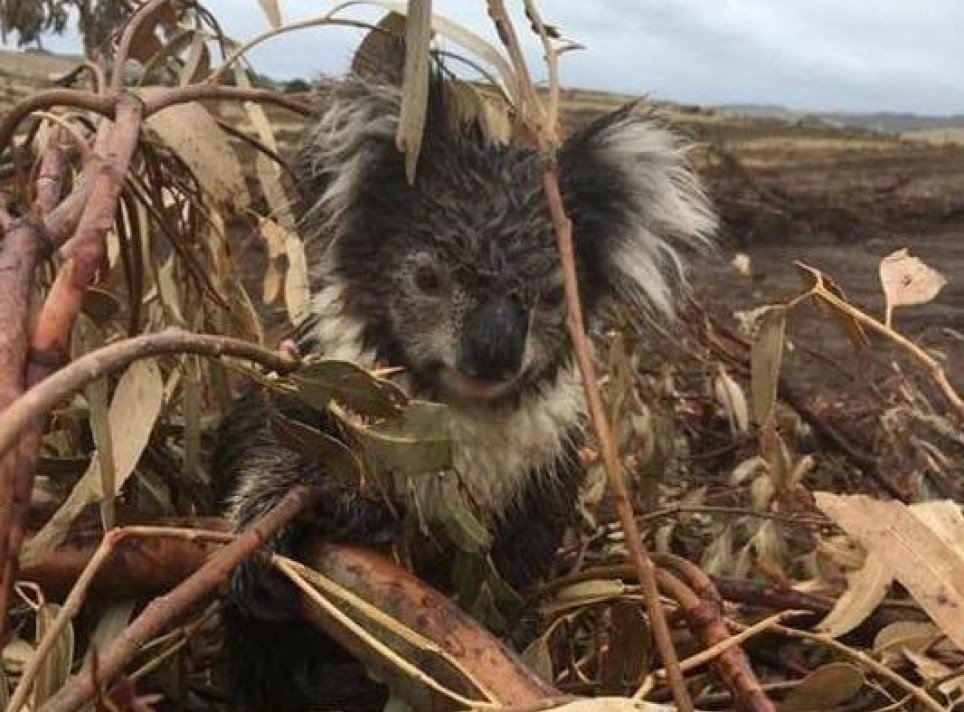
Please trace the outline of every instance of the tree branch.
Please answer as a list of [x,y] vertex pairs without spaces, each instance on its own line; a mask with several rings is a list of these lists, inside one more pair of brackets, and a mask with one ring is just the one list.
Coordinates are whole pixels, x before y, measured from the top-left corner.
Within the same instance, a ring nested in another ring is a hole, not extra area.
[[164,354],[192,353],[217,358],[229,356],[250,360],[276,372],[286,373],[298,367],[300,360],[296,354],[286,350],[275,352],[255,344],[229,337],[191,333],[174,327],[161,332],[133,337],[91,352],[75,360],[31,388],[0,414],[0,457],[16,444],[18,438],[34,423],[65,397],[79,390],[91,382],[141,359]]
[[110,648],[98,656],[96,680],[92,673],[92,667],[90,659],[77,674],[73,676],[59,692],[41,707],[41,712],[66,712],[78,709],[96,694],[99,683],[108,683],[117,676],[124,666],[150,638],[157,634],[170,622],[187,611],[191,606],[211,595],[239,564],[250,557],[275,533],[304,511],[314,505],[319,498],[318,490],[298,486],[287,493],[279,503],[232,542],[221,549],[199,569],[169,593],[153,600],[143,611],[115,640]]

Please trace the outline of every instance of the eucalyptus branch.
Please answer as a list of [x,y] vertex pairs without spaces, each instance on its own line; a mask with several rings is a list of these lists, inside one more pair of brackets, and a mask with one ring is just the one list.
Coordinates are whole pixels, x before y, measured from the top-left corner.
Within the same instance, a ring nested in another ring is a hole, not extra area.
[[68,106],[93,112],[110,119],[114,118],[116,100],[114,96],[99,94],[84,90],[58,88],[38,92],[14,105],[0,121],[0,150],[11,144],[17,128],[24,119],[35,112],[48,110],[60,106]]
[[852,305],[825,287],[821,276],[811,291],[804,296],[814,296],[848,317],[852,318],[863,326],[887,338],[921,364],[949,402],[959,415],[964,417],[964,400],[951,383],[941,363],[915,343],[892,328],[877,320]]
[[571,220],[566,216],[557,173],[553,168],[543,174],[543,186],[556,234],[562,267],[567,310],[567,329],[572,342],[585,392],[591,420],[598,439],[610,489],[623,530],[631,561],[635,568],[643,590],[651,627],[670,682],[676,706],[680,712],[691,712],[693,708],[679,665],[668,624],[661,606],[655,568],[647,552],[638,528],[620,465],[616,446],[599,390],[595,368],[587,341],[578,290]]
[[125,540],[134,537],[176,538],[192,542],[211,538],[222,543],[232,541],[234,537],[222,532],[208,532],[186,529],[171,529],[160,527],[134,527],[117,528],[107,532],[96,550],[79,576],[52,624],[46,629],[42,638],[28,661],[5,712],[19,712],[25,704],[31,688],[47,657],[63,631],[80,610],[95,577],[114,554],[119,545]]
[[124,29],[114,56],[110,88],[110,93],[116,95],[122,91],[124,83],[124,71],[129,58],[133,41],[138,31],[146,20],[163,5],[169,0],[151,0],[139,8],[130,18]]
[[139,336],[124,340],[89,353],[75,360],[31,388],[0,414],[0,457],[14,445],[21,434],[65,397],[81,389],[89,383],[127,366],[137,360],[165,354],[191,353],[216,358],[228,356],[253,361],[273,371],[285,373],[297,368],[300,359],[290,351],[272,351],[255,344],[234,338],[193,333],[174,328],[157,333]]
[[98,693],[99,682],[109,682],[119,674],[123,667],[141,648],[148,640],[191,606],[212,594],[240,563],[249,558],[275,533],[318,501],[320,494],[315,488],[296,487],[288,492],[267,514],[254,523],[231,543],[221,549],[199,569],[168,594],[154,599],[115,640],[112,646],[98,657],[96,679],[90,659],[67,683],[60,691],[40,708],[41,712],[66,712],[76,710]]
[[312,107],[293,98],[272,90],[240,87],[223,86],[215,84],[201,83],[181,87],[171,88],[160,92],[146,99],[144,114],[148,117],[172,106],[198,100],[211,100],[250,101],[276,104],[302,116],[309,116],[314,112]]

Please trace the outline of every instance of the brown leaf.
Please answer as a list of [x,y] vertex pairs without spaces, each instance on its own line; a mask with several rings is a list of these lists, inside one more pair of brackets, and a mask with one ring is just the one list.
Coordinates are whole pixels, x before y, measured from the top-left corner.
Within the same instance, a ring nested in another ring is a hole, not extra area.
[[817,506],[849,535],[861,544],[871,557],[879,558],[883,569],[891,573],[958,648],[964,649],[964,615],[964,559],[958,550],[916,516],[912,509],[896,501],[878,501],[863,495],[842,496],[819,491],[815,496]]
[[865,676],[859,667],[848,663],[838,662],[822,666],[805,677],[803,681],[787,695],[780,706],[781,712],[823,712],[834,709],[852,699],[861,689],[865,681]]
[[[148,118],[146,123],[148,128],[166,145],[171,148],[192,171],[205,190],[220,204],[230,206],[239,211],[247,207],[250,200],[241,164],[223,131],[205,107],[197,102],[189,102],[168,108]],[[144,93],[148,95],[164,90],[157,88],[144,88]]]
[[879,268],[880,277],[885,297],[886,324],[890,325],[893,307],[924,304],[934,299],[947,282],[946,278],[937,271],[923,263],[920,259],[909,254],[905,247],[892,253],[881,260]]
[[818,626],[821,631],[832,637],[838,637],[853,630],[869,617],[885,597],[893,578],[893,574],[880,557],[868,556],[860,570],[847,572],[848,585],[845,592],[839,597],[831,611]]
[[95,457],[64,503],[35,537],[28,542],[21,555],[21,565],[26,566],[43,558],[64,539],[73,521],[88,504],[102,501],[105,496],[114,496],[132,474],[143,451],[146,447],[163,402],[164,386],[158,366],[152,358],[133,363],[123,375],[115,391],[108,414],[116,473],[114,493],[103,493],[100,460]]
[[[63,686],[70,674],[74,656],[74,626],[69,622],[62,632],[57,636],[55,644],[47,655],[39,669],[33,685],[31,709],[38,709]],[[60,606],[52,603],[42,603],[36,611],[36,640],[38,644],[52,627],[56,617],[60,610]]]
[[408,12],[405,25],[405,43],[406,47],[402,91],[402,98],[396,138],[396,147],[405,154],[406,175],[410,184],[414,182],[417,163],[421,148],[426,119],[429,87],[429,70],[432,10],[432,0],[408,0]]
[[275,29],[279,28],[282,24],[282,17],[281,10],[279,6],[278,0],[258,0],[261,7],[272,28]]
[[605,690],[617,694],[638,685],[649,666],[651,637],[646,617],[642,612],[638,603],[626,601],[617,601],[611,608],[611,624],[609,645],[604,656],[601,677]]
[[155,8],[147,15],[142,17],[140,24],[133,34],[130,49],[130,58],[138,60],[145,64],[155,55],[162,50],[163,46],[156,33],[159,27],[173,28],[178,20],[178,13],[170,3],[162,3]]

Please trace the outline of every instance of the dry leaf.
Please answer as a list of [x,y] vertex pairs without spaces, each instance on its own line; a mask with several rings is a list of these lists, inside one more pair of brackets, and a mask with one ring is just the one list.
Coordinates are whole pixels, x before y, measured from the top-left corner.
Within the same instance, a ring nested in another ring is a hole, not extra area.
[[781,712],[823,712],[834,709],[847,702],[857,695],[865,681],[865,676],[859,667],[848,663],[838,662],[824,665],[807,675],[801,683],[789,693],[780,705]]
[[[191,170],[207,193],[211,195],[218,204],[230,206],[239,212],[249,205],[250,199],[241,164],[226,136],[213,117],[203,105],[197,102],[190,102],[168,108],[148,118],[145,124],[163,143],[172,149]],[[149,96],[159,88],[143,88],[142,92]]]
[[[133,363],[122,377],[115,391],[108,415],[116,469],[115,494],[119,491],[132,473],[149,439],[162,405],[164,388],[159,369],[153,358]],[[64,503],[37,535],[26,544],[21,555],[21,566],[27,566],[40,560],[62,542],[74,520],[88,504],[100,502],[104,497],[99,459],[95,457]]]
[[277,29],[281,26],[283,21],[280,7],[279,6],[278,0],[258,0],[260,6],[273,29]]
[[885,296],[885,324],[890,327],[893,308],[898,306],[917,305],[927,303],[934,299],[947,282],[946,278],[937,271],[923,263],[920,259],[909,254],[908,250],[904,248],[896,251],[887,256],[880,262],[879,271],[881,282]]
[[759,312],[756,323],[757,330],[751,353],[751,385],[754,419],[759,426],[767,423],[772,417],[775,406],[784,345],[784,338],[786,322],[786,308],[782,306],[773,306]]
[[885,597],[893,578],[891,571],[879,557],[868,556],[860,570],[847,572],[847,589],[837,600],[831,611],[818,626],[821,631],[832,637],[838,637],[853,630],[869,617]]
[[[55,644],[46,656],[37,672],[32,691],[32,709],[38,709],[57,692],[61,689],[70,675],[74,654],[74,626],[69,622],[62,632],[57,636]],[[52,627],[61,606],[51,603],[42,603],[36,611],[36,630],[35,637],[38,645]]]
[[746,253],[737,253],[731,261],[731,265],[741,276],[750,277],[752,276],[751,258]]
[[964,559],[955,546],[949,544],[926,523],[916,516],[914,510],[896,501],[878,501],[863,495],[842,496],[819,491],[815,496],[817,506],[850,536],[858,541],[866,550],[868,559],[877,558],[882,568],[902,585],[956,646],[964,651],[964,618],[959,614],[964,608]]
[[746,434],[749,430],[749,411],[745,396],[741,387],[729,374],[721,364],[713,382],[714,393],[717,403],[722,406],[727,415],[732,434]]
[[432,0],[409,0],[405,28],[405,57],[401,104],[396,137],[396,147],[405,154],[405,166],[407,179],[410,184],[414,182],[417,163],[421,148],[426,120],[429,85],[429,72],[432,8]]

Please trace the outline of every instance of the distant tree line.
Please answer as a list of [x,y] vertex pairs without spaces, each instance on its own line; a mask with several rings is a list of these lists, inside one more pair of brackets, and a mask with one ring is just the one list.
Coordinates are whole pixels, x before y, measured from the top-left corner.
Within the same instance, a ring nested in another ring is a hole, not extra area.
[[99,56],[108,45],[112,32],[139,4],[133,0],[0,0],[0,37],[5,43],[12,36],[18,46],[42,48],[42,37],[52,34],[62,35],[68,29],[72,16],[76,18],[78,31],[83,39],[85,56],[92,58]]

